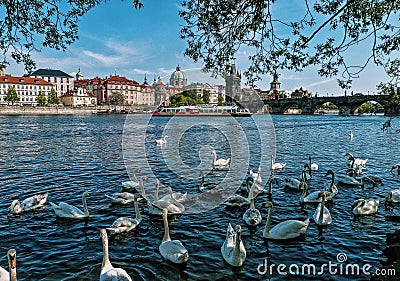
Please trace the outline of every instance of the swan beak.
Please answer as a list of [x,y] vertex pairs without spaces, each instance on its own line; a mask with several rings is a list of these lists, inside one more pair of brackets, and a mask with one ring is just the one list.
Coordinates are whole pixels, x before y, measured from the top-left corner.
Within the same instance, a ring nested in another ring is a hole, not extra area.
[[10,254],[10,265],[12,269],[15,269],[16,267],[16,255],[17,254],[14,253]]

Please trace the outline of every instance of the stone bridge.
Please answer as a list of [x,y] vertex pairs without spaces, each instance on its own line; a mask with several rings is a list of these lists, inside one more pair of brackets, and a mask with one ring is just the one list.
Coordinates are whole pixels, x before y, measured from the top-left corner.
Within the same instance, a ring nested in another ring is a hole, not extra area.
[[343,96],[321,97],[304,98],[282,99],[269,99],[263,100],[264,104],[268,106],[269,113],[274,114],[283,114],[288,109],[292,107],[296,107],[301,110],[301,114],[313,114],[324,104],[328,102],[336,105],[339,109],[339,114],[348,114],[353,115],[355,110],[364,103],[370,101],[375,101],[382,105],[385,111],[385,115],[399,115],[400,111],[398,106],[391,104],[393,96],[389,95],[361,95],[357,94],[352,96]]

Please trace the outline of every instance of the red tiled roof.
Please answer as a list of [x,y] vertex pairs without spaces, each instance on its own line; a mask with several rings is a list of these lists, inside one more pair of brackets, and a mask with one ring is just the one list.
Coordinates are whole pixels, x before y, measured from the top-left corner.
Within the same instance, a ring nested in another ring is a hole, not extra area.
[[53,85],[53,84],[44,80],[40,78],[26,77],[18,77],[7,75],[3,75],[5,76],[0,76],[0,83],[20,84],[29,84],[48,85],[50,86]]

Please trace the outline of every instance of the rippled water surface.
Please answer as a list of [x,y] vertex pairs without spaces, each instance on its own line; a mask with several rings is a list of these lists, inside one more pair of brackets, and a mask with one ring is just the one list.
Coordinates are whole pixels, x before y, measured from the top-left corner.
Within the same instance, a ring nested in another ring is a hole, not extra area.
[[[241,187],[248,169],[257,170],[261,157],[260,153],[261,139],[266,138],[268,148],[274,150],[276,144],[276,162],[287,162],[286,169],[274,174],[281,179],[285,176],[300,178],[302,167],[310,155],[320,167],[309,182],[310,191],[324,188],[329,180],[324,175],[329,168],[338,173],[347,165],[346,152],[352,152],[357,158],[368,158],[366,174],[383,177],[383,184],[373,188],[352,188],[340,186],[338,195],[328,204],[333,220],[330,226],[319,229],[312,219],[305,237],[293,241],[281,242],[264,241],[262,234],[268,211],[261,206],[268,198],[266,194],[260,194],[256,199],[256,207],[260,209],[263,216],[262,225],[249,230],[241,217],[247,208],[229,208],[219,204],[214,208],[192,202],[189,208],[208,211],[185,214],[170,219],[171,239],[180,239],[189,251],[189,262],[184,266],[177,266],[163,260],[158,250],[164,230],[161,218],[148,215],[147,207],[142,200],[138,203],[144,219],[138,228],[127,234],[109,238],[110,259],[114,266],[124,268],[134,280],[271,280],[367,280],[367,276],[344,276],[325,274],[321,276],[280,276],[274,268],[272,276],[259,274],[257,268],[267,259],[269,263],[291,265],[337,263],[337,253],[347,254],[347,263],[363,265],[367,263],[372,265],[371,273],[386,259],[381,253],[385,246],[386,233],[393,232],[400,224],[389,220],[385,216],[399,214],[399,206],[383,206],[386,192],[400,187],[400,178],[391,175],[390,167],[400,161],[398,146],[400,123],[397,118],[393,119],[391,128],[386,132],[381,131],[382,123],[388,119],[382,116],[343,117],[335,116],[272,116],[275,132],[262,132],[261,137],[254,123],[266,124],[272,120],[269,115],[256,115],[252,118],[230,119],[207,118],[201,122],[193,118],[183,118],[170,129],[166,146],[178,141],[178,153],[155,145],[154,138],[160,138],[170,122],[170,118],[153,118],[147,126],[148,116],[133,116],[125,129],[143,136],[145,147],[141,150],[140,143],[125,144],[130,155],[124,155],[122,145],[125,116],[0,116],[0,266],[7,268],[6,252],[10,248],[16,248],[18,280],[98,280],[102,261],[102,246],[99,230],[109,226],[120,216],[134,216],[133,206],[114,206],[104,195],[121,191],[121,182],[128,180],[134,166],[139,166],[142,172],[151,171],[150,180],[145,183],[146,190],[151,190],[157,176],[163,186],[169,185],[175,190],[197,197],[199,182],[196,167],[211,160],[208,148],[213,147],[221,158],[232,158],[232,166],[242,171],[234,174],[235,182],[230,184],[235,189]],[[85,191],[91,191],[92,197],[87,199],[91,219],[77,222],[57,219],[49,204],[42,210],[17,216],[7,216],[7,209],[13,199],[23,199],[35,194],[49,192],[48,200],[57,203],[63,201],[82,207],[81,195]],[[313,205],[302,207],[299,203],[300,194],[280,187],[274,187],[272,198],[274,206],[271,226],[284,220],[312,218],[315,209]],[[223,261],[220,251],[229,221],[232,225],[241,224],[243,229],[243,242],[247,251],[247,258],[242,268],[233,268]],[[378,214],[359,218],[353,216],[349,207],[356,198],[376,198],[381,200]],[[205,171],[205,183],[217,185],[227,179],[229,171]],[[176,172],[167,162],[173,159],[182,160],[182,165],[194,169],[196,174],[185,177]],[[181,135],[173,133],[181,125],[189,128]],[[235,139],[236,132],[245,132],[246,139]],[[267,166],[263,171],[264,184],[269,175]],[[351,128],[355,137],[350,141],[348,134]],[[244,140],[248,151],[242,148]]]

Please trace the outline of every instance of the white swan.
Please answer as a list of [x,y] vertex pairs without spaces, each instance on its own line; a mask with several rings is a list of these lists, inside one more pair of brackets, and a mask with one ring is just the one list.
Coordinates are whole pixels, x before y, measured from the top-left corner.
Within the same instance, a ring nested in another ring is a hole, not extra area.
[[106,194],[105,196],[111,200],[111,203],[116,204],[120,204],[124,205],[128,204],[133,203],[135,199],[135,195],[131,193],[127,192],[121,192],[119,193],[115,193],[111,195],[112,196]]
[[268,208],[268,215],[266,224],[263,233],[263,237],[267,239],[278,240],[283,240],[296,238],[304,234],[308,227],[310,221],[308,217],[305,221],[293,220],[287,220],[282,222],[270,229],[270,225],[271,221],[273,205],[270,201],[265,202],[265,207]]
[[168,209],[168,214],[181,214],[183,213],[185,209],[184,205],[177,201],[175,197],[174,198],[172,190],[168,185],[167,187],[169,194],[169,196],[164,196],[163,198],[159,199],[158,198],[159,182],[157,179],[156,184],[155,197],[154,201],[151,202],[151,201],[147,199],[144,188],[142,188],[142,194],[146,200],[147,202],[149,213],[155,215],[161,215],[164,208]]
[[213,168],[217,168],[219,167],[224,168],[229,166],[230,158],[226,159],[222,159],[222,158],[217,160],[216,157],[216,153],[217,152],[213,151],[211,153],[213,156],[213,161],[212,166]]
[[393,165],[391,169],[391,173],[394,174],[394,172],[393,172],[396,168],[397,170],[397,176],[400,176],[400,164],[397,164]]
[[241,226],[237,225],[234,230],[229,222],[229,224],[227,229],[226,238],[221,248],[221,253],[225,261],[232,266],[238,267],[242,266],[246,258],[246,250],[244,246],[243,242],[241,238]]
[[25,199],[21,202],[18,201],[20,200],[13,200],[8,210],[9,213],[18,214],[24,212],[32,211],[44,207],[47,201],[48,193],[44,193],[46,194],[40,194],[29,197]]
[[134,173],[133,178],[135,179],[132,181],[126,181],[122,182],[122,189],[125,191],[141,192],[141,186],[142,186],[144,181],[148,179],[148,177],[146,176],[142,176],[139,181]]
[[310,155],[309,158],[309,166],[311,171],[317,171],[319,167],[318,168],[318,164],[314,163],[312,163],[312,159]]
[[294,178],[290,178],[286,177],[284,178],[285,186],[291,189],[298,190],[302,190],[306,184],[306,179],[307,181],[306,175],[308,175],[307,172],[309,166],[306,164],[304,166],[302,171],[301,180],[298,180]]
[[111,234],[118,234],[124,232],[128,232],[134,229],[139,225],[142,220],[142,219],[138,205],[138,201],[137,200],[140,196],[141,195],[137,193],[135,194],[134,195],[134,205],[136,217],[134,218],[125,217],[121,217],[115,220],[113,223],[107,230],[109,230]]
[[261,172],[261,167],[259,167],[257,172],[253,172],[251,169],[249,172],[251,177],[253,178],[254,182],[256,182],[260,184],[262,183]]
[[251,200],[249,209],[247,209],[243,215],[243,218],[246,224],[248,225],[255,226],[261,223],[262,217],[260,212],[257,208],[256,210],[253,193],[254,189],[254,185],[253,185],[250,190],[249,198],[250,197],[251,199],[249,200]]
[[344,155],[347,156],[349,156],[349,160],[354,160],[353,163],[354,165],[358,165],[362,167],[362,168],[366,168],[366,161],[367,163],[368,159],[362,159],[356,158],[352,155],[353,154],[348,152]]
[[168,212],[167,208],[162,210],[164,225],[165,230],[163,239],[159,247],[159,251],[162,257],[167,260],[171,261],[171,262],[179,264],[187,262],[189,256],[186,248],[185,248],[180,240],[171,240],[169,231],[168,218],[167,219]]
[[316,224],[323,226],[328,225],[332,223],[332,220],[331,215],[328,208],[325,205],[325,200],[326,194],[325,191],[322,195],[322,198],[321,203],[319,203],[314,213],[313,218]]
[[114,268],[111,263],[109,259],[108,242],[108,238],[107,233],[105,229],[101,229],[100,233],[101,233],[102,242],[103,246],[103,258],[100,276],[100,281],[115,281],[119,280],[124,281],[132,281],[132,279],[124,269],[120,268]]
[[286,163],[275,163],[275,158],[272,154],[271,156],[271,169],[274,170],[279,170],[283,169],[286,165]]
[[373,184],[374,184],[374,181],[370,178],[367,176],[362,177],[360,181],[348,175],[339,174],[335,174],[335,180],[338,184],[342,184],[348,186],[357,186],[364,187],[365,183],[365,182],[369,182]]
[[158,145],[162,145],[167,143],[167,140],[166,140],[168,137],[166,134],[163,138],[159,139],[155,139],[156,144]]
[[393,203],[400,203],[400,189],[396,189],[394,190],[393,190],[389,192],[388,193],[385,199],[385,201]]
[[334,174],[331,170],[327,170],[326,176],[328,175],[332,175],[332,179],[329,191],[320,190],[312,192],[306,196],[308,189],[308,185],[306,184],[301,195],[300,200],[301,203],[318,203],[322,202],[324,193],[326,194],[325,199],[325,201],[332,200],[332,199],[338,192],[338,190],[334,183]]
[[64,202],[59,203],[59,205],[56,204],[51,202],[50,203],[57,217],[65,218],[78,219],[84,219],[89,217],[89,212],[87,207],[86,198],[91,196],[89,192],[85,191],[82,196],[83,211],[79,209],[76,207]]
[[377,213],[378,210],[379,200],[375,199],[371,199],[367,200],[363,199],[358,199],[354,201],[351,207],[354,215],[368,215]]
[[7,255],[8,259],[9,271],[6,270],[1,267],[0,268],[0,281],[17,281],[16,262],[16,253],[15,249],[9,249]]

